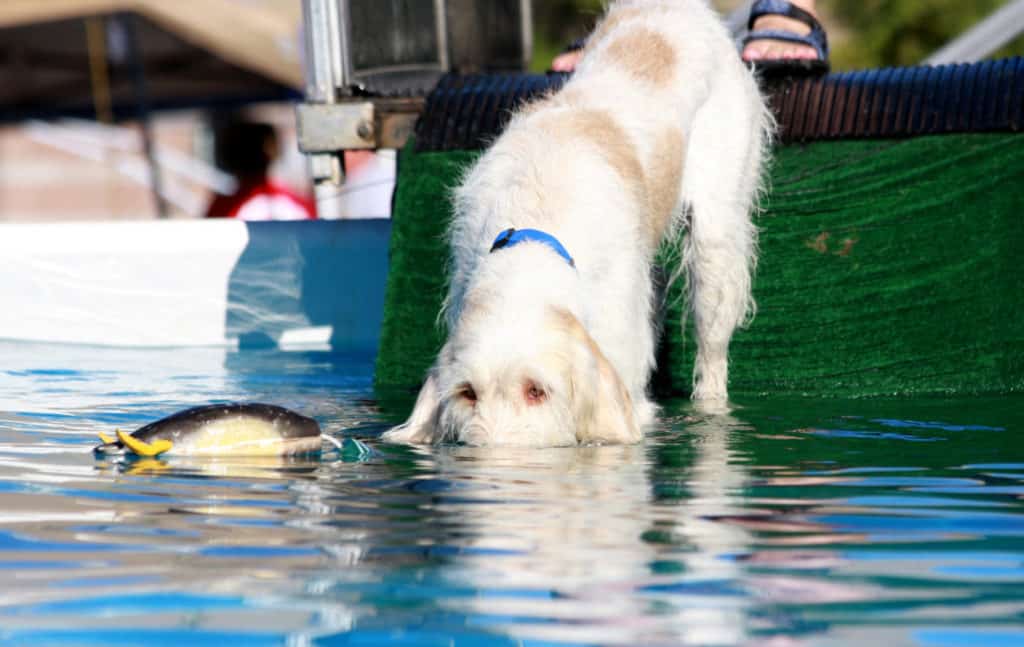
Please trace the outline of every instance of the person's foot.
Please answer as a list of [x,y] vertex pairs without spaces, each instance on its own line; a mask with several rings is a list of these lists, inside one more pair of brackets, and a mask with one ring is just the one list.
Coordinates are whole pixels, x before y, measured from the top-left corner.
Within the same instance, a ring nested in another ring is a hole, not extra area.
[[[794,18],[778,13],[766,13],[757,17],[749,26],[750,33],[758,32],[777,35],[781,32],[799,37],[807,37],[822,49],[821,53],[813,45],[767,37],[747,39],[741,54],[742,59],[746,61],[777,61],[798,60],[820,61],[820,66],[827,70],[827,40],[817,18],[813,0],[792,0],[782,5],[792,5],[782,9],[787,13],[806,14],[799,18]],[[554,58],[551,64],[551,70],[559,72],[573,72],[583,54],[581,43],[577,45]],[[755,12],[760,3],[755,3]],[[768,10],[780,11],[774,7]]]
[[[742,57],[744,61],[767,60],[791,60],[796,59],[811,60],[819,58],[817,51],[809,45],[766,38],[753,40],[747,43],[742,52]],[[782,31],[804,36],[808,35],[812,31],[809,26],[798,20],[778,15],[765,15],[760,17],[754,22],[752,31]]]

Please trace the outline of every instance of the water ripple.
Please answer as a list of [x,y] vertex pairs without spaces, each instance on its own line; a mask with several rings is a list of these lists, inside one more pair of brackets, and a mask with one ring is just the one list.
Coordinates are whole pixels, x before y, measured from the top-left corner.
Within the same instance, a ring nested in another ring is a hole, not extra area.
[[[376,436],[398,415],[372,400],[372,362],[320,353],[182,351],[28,347],[0,343],[0,644],[149,645],[352,645],[836,645],[889,644],[998,646],[1024,643],[1024,444],[1014,441],[1024,425],[1024,399],[825,402],[749,401],[729,415],[702,415],[685,402],[665,402],[662,421],[643,445],[550,450],[387,447]],[[317,458],[101,461],[90,453],[97,431],[134,427],[193,404],[231,400],[270,400],[313,415],[335,436],[358,438],[373,451],[355,458],[332,450]]]

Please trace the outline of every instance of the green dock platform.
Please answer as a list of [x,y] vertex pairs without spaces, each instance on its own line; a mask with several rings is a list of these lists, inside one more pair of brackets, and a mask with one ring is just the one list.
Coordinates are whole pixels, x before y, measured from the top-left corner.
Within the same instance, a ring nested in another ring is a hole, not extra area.
[[[886,99],[859,91],[861,101],[896,114],[880,120],[849,102],[837,104],[838,91],[788,88],[798,107],[775,104],[783,129],[783,143],[776,148],[770,171],[770,189],[756,222],[760,229],[760,258],[754,289],[759,311],[749,326],[737,332],[731,346],[730,393],[836,397],[1002,393],[1024,391],[1024,138],[1020,135],[1024,65],[1013,59],[998,68],[997,84],[984,86],[968,72],[960,85],[922,87],[945,106],[945,113],[923,100],[924,111]],[[416,139],[401,154],[394,206],[388,287],[375,382],[381,391],[416,389],[445,337],[436,317],[444,290],[445,247],[443,237],[450,214],[448,195],[461,170],[479,156],[479,145],[451,146],[452,135],[436,139],[436,128],[443,127],[464,138],[451,112],[487,125],[469,109],[429,105]],[[692,333],[679,334],[682,301],[678,286],[670,293],[658,369],[652,385],[658,394],[686,395],[690,387],[694,347]],[[842,118],[809,120],[808,102],[826,102],[821,109],[852,111],[854,135],[842,132]],[[955,105],[941,91],[961,92],[966,82],[996,107],[986,113],[961,96]],[[914,91],[913,83],[901,80],[903,94]],[[902,118],[901,132],[883,132]],[[486,112],[488,98],[471,97]],[[447,112],[445,119],[432,118],[430,110]]]

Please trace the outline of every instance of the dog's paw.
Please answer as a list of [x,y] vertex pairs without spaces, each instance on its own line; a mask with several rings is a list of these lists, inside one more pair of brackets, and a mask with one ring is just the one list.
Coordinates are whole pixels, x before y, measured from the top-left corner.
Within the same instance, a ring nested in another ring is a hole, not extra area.
[[728,396],[726,382],[724,377],[717,379],[711,376],[703,375],[696,382],[691,397],[693,400],[710,402],[717,401],[726,401]]
[[382,441],[395,444],[431,444],[434,440],[433,435],[425,425],[413,425],[406,423],[395,427],[383,433],[380,437]]
[[699,354],[695,365],[694,378],[694,387],[691,398],[700,401],[713,401],[720,400],[724,402],[727,398],[728,366],[723,353],[721,356],[703,357]]

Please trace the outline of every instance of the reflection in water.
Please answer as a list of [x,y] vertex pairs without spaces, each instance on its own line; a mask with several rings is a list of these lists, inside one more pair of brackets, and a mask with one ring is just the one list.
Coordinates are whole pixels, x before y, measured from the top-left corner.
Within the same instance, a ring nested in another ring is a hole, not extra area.
[[[392,527],[386,536],[350,532],[351,544],[331,547],[346,556],[347,564],[405,553],[407,558],[444,563],[436,606],[489,630],[536,640],[612,644],[739,644],[747,639],[746,596],[737,584],[751,537],[743,527],[721,520],[742,515],[739,501],[747,475],[730,444],[731,435],[750,429],[730,415],[707,415],[694,420],[684,431],[664,432],[661,444],[548,449],[455,447],[395,449],[410,456],[411,469],[402,488],[409,493],[406,507],[409,523],[397,546]],[[339,497],[350,501],[351,483],[330,487],[338,492],[323,499],[335,520],[352,517],[351,503],[344,507],[330,506]],[[652,487],[651,470],[658,477],[659,488]]]
[[[681,594],[673,603],[675,614],[673,621],[679,643],[704,645],[741,644],[748,636],[747,602],[738,586],[744,557],[750,548],[752,539],[746,529],[728,522],[729,517],[743,516],[742,493],[748,477],[744,457],[732,447],[734,435],[752,431],[749,427],[730,413],[712,413],[699,415],[688,424],[684,433],[664,442],[656,453],[654,483],[665,483],[657,471],[676,462],[673,457],[665,455],[689,443],[692,462],[688,469],[676,474],[683,477],[679,492],[656,491],[657,503],[664,510],[674,512],[671,520],[663,520],[656,527],[658,532],[669,534],[660,557],[663,563],[682,568],[683,577],[662,587],[661,591]],[[714,591],[714,604],[693,604],[694,597],[701,595],[705,589]]]
[[[699,412],[689,403],[666,403],[662,422],[641,446],[567,449],[406,448],[380,444],[375,437],[388,425],[369,399],[369,363],[314,353],[145,352],[91,350],[0,346],[0,639],[3,644],[194,644],[230,641],[260,645],[509,645],[530,644],[711,645],[1024,645],[1024,448],[1019,441],[1023,401],[1018,396],[969,401],[761,402],[728,412]],[[237,399],[275,402],[315,416],[328,434],[365,441],[367,450],[348,440],[317,459],[153,459],[116,463],[93,459],[96,430],[131,429],[192,404]]]
[[[612,446],[545,450],[518,449],[450,448],[434,455],[435,470],[444,480],[461,485],[464,491],[437,509],[458,519],[467,540],[459,541],[456,573],[460,584],[489,594],[450,602],[446,605],[472,615],[494,618],[494,629],[539,639],[617,642],[632,638],[643,628],[646,603],[635,595],[635,589],[649,581],[650,548],[638,540],[641,528],[650,522],[650,509],[642,504],[649,492],[643,446]],[[539,597],[546,601],[542,613],[534,601]],[[529,592],[522,596],[510,594],[517,591]]]

